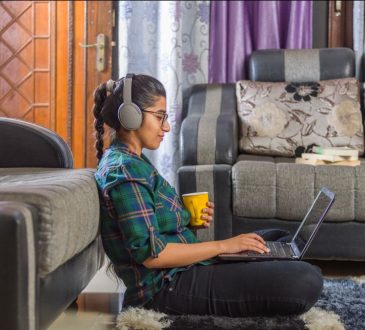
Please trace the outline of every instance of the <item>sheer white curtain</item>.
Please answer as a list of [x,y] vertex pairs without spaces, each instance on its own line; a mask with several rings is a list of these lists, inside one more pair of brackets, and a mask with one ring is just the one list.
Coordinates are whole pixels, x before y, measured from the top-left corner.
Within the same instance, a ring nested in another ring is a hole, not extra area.
[[355,52],[356,58],[356,76],[360,81],[364,81],[364,59],[365,43],[364,32],[365,20],[364,1],[354,1],[353,10],[353,47]]
[[119,74],[121,78],[129,72],[154,76],[164,84],[167,94],[167,108],[171,130],[157,151],[144,150],[145,153],[164,177],[172,184],[176,183],[176,171],[180,164],[179,149],[179,134],[182,116],[183,91],[194,84],[208,82],[209,20],[209,1],[119,1]]

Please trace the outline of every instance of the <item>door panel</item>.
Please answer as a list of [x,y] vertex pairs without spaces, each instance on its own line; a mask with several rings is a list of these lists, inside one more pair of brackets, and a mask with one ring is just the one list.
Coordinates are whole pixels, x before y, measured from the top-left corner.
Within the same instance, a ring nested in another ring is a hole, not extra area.
[[[95,141],[93,131],[93,117],[92,113],[93,99],[93,92],[97,85],[111,77],[111,50],[112,28],[111,24],[113,15],[112,8],[112,1],[56,1],[57,28],[56,37],[56,56],[57,62],[56,77],[56,131],[65,138],[73,150],[75,167],[96,167],[96,160],[94,148]],[[104,72],[97,72],[96,67],[96,47],[84,48],[79,44],[95,44],[98,33],[103,33],[107,36],[106,49],[106,58],[107,64]]]
[[51,95],[50,84],[52,72],[50,66],[51,59],[50,54],[50,17],[47,2],[27,1],[0,1],[0,19],[1,23],[0,38],[0,116],[12,117],[34,122],[48,128],[52,128],[51,123],[51,112],[50,105]]
[[[85,166],[92,167],[96,166],[95,147],[94,148],[95,141],[93,129],[94,116],[92,112],[93,102],[93,91],[99,84],[106,81],[112,77],[112,55],[113,17],[112,1],[87,1],[87,10],[88,14],[86,23],[87,29],[87,41],[90,45],[96,42],[96,36],[100,33],[105,34],[106,38],[105,60],[106,64],[106,69],[101,72],[95,71],[96,63],[96,48],[86,48],[87,55],[87,63],[85,75],[87,84],[86,89],[86,131],[87,149],[85,153]],[[108,131],[105,126],[105,144],[108,144],[109,129]],[[94,72],[94,74],[90,74],[90,72]]]

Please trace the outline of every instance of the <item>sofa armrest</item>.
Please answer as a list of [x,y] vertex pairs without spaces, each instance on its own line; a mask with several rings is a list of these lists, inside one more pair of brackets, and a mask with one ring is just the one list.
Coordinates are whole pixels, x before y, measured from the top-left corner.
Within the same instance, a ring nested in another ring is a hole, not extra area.
[[178,169],[178,188],[180,194],[202,191],[207,191],[209,194],[209,200],[215,202],[215,207],[214,220],[210,228],[197,230],[197,236],[199,240],[206,241],[224,239],[228,238],[232,236],[232,184],[231,175],[232,167],[229,165],[200,165],[196,166],[184,166]]
[[94,169],[24,168],[0,168],[0,200],[7,201],[16,201],[26,203],[35,207],[38,212],[38,232],[37,252],[38,258],[37,267],[39,276],[44,277],[56,269],[81,251],[95,239],[99,230],[99,216],[100,208],[98,192],[94,175]]
[[17,202],[0,202],[0,258],[2,265],[0,268],[0,309],[2,313],[2,328],[7,329],[23,329],[25,330],[37,328],[36,322],[36,301],[37,287],[35,242],[36,210],[25,203]]
[[238,139],[238,126],[236,106],[235,84],[201,84],[193,86],[189,101],[188,114],[182,124],[180,135],[180,148],[182,163],[183,165],[234,164],[237,157]]

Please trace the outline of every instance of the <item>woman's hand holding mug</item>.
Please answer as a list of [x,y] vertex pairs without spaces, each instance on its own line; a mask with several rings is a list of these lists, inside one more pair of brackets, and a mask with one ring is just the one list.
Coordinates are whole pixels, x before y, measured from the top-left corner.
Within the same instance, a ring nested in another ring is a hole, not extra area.
[[184,194],[182,196],[183,202],[186,208],[189,212],[191,216],[189,225],[196,228],[208,228],[213,220],[214,210],[214,203],[209,201],[208,192],[198,192],[194,193]]
[[202,211],[201,219],[205,221],[203,225],[203,226],[207,228],[210,227],[212,220],[213,222],[214,210],[214,203],[209,201],[206,204],[206,209],[205,207]]

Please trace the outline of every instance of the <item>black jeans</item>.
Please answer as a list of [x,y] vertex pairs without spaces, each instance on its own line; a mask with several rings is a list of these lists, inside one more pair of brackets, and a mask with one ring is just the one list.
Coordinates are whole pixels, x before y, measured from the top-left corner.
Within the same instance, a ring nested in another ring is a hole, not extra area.
[[169,314],[179,314],[218,315],[234,317],[262,315],[276,315],[299,314],[309,310],[317,300],[322,290],[323,282],[320,269],[302,261],[267,261],[263,262],[228,262],[214,264],[206,266],[194,265],[189,270],[175,274],[171,282],[167,284],[143,307],[152,309]]
[[[187,271],[176,274],[171,282],[166,284],[160,292],[156,294],[152,300],[147,303],[144,307],[153,309],[170,314],[193,314],[206,315],[204,314],[231,316],[232,317],[262,315],[277,315],[300,314],[310,309],[318,299],[323,287],[323,281],[320,269],[305,262],[299,261],[267,261],[265,262],[243,262],[221,263],[205,266],[194,265]],[[291,236],[289,232],[277,229],[263,229],[255,232],[268,241],[291,241]]]

